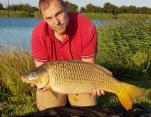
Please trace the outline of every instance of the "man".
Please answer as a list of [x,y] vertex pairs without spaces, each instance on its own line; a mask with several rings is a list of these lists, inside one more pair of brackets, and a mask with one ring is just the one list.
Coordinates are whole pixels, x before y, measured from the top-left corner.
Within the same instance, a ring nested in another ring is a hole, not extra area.
[[[86,17],[79,13],[67,13],[64,3],[62,0],[40,0],[39,3],[39,8],[42,14],[43,18],[43,19],[34,29],[32,35],[32,55],[34,59],[35,66],[37,67],[47,61],[62,60],[81,60],[86,62],[95,63],[97,46],[97,35],[95,27],[90,20],[86,18]],[[55,97],[52,93],[52,92],[44,88],[45,89],[38,89],[37,92],[37,105],[40,111],[41,110],[48,108],[60,106],[64,106],[66,103],[67,97],[66,95],[58,94],[58,98]],[[104,94],[104,90],[95,89],[93,90],[91,95],[89,94],[79,94],[77,100],[76,100],[70,95],[68,95],[69,101],[70,102],[72,106],[91,106],[96,105],[96,95],[99,95]]]

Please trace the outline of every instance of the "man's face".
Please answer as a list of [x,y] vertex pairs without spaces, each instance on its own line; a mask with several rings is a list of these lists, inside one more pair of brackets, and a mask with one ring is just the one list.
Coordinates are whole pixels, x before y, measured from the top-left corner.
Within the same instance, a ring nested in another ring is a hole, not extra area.
[[61,3],[56,0],[54,0],[54,2],[53,0],[47,9],[41,9],[42,14],[44,19],[48,24],[52,30],[56,33],[61,34],[65,33],[66,30],[69,23],[69,20],[66,9],[61,5]]

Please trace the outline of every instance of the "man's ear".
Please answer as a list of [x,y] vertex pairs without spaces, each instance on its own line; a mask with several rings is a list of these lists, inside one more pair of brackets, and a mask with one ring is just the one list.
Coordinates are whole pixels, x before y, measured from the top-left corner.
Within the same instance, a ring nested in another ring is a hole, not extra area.
[[67,5],[65,5],[63,6],[66,12],[68,12],[68,9]]
[[43,18],[45,22],[47,22],[45,18]]
[[47,21],[44,17],[43,19],[47,24]]

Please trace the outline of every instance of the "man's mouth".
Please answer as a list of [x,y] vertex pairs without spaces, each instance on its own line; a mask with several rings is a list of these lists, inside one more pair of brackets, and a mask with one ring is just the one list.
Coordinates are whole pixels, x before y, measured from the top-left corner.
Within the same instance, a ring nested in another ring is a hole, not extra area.
[[56,30],[64,28],[64,25],[59,25],[61,26],[55,27]]

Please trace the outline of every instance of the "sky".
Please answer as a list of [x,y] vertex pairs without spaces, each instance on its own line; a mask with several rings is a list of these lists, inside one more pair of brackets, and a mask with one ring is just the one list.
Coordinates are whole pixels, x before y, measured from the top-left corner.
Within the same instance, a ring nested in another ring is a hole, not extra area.
[[[140,7],[147,6],[145,7],[150,7],[151,9],[151,0],[67,0],[70,2],[76,4],[80,7],[84,6],[89,3],[91,3],[98,6],[103,6],[104,3],[109,2],[117,6],[121,6],[123,5],[127,6],[132,5]],[[16,4],[23,3],[27,3],[33,6],[38,6],[38,1],[40,0],[4,0],[0,0],[0,4],[1,3],[5,6],[7,5],[8,1],[11,3],[9,4]]]

